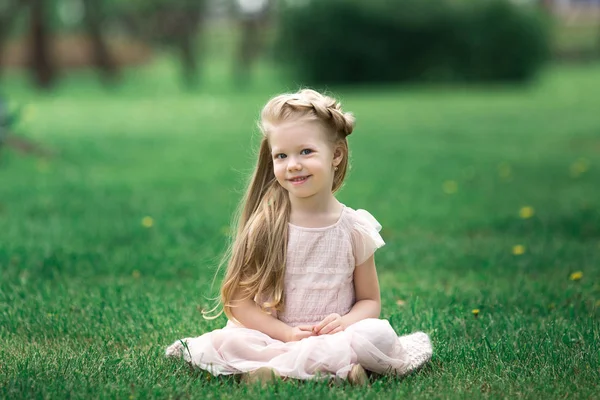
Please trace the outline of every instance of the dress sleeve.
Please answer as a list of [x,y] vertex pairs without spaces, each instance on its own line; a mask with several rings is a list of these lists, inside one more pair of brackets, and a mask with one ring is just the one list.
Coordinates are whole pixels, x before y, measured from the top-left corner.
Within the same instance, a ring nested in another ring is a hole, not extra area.
[[358,209],[355,213],[354,224],[352,232],[353,240],[353,251],[356,265],[359,265],[365,262],[379,248],[385,245],[385,243],[379,232],[382,227],[376,219],[368,212],[366,210]]

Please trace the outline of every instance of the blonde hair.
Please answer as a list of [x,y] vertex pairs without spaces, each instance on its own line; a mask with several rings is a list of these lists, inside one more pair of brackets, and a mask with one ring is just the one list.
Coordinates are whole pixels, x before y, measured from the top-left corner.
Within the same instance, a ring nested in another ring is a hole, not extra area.
[[343,154],[342,160],[334,174],[332,193],[341,187],[348,168],[348,147],[346,137],[352,133],[355,122],[353,115],[342,111],[340,102],[313,90],[305,89],[292,94],[283,94],[270,99],[262,110],[259,125],[262,134],[257,163],[245,194],[239,206],[236,221],[236,234],[220,266],[227,264],[227,269],[221,288],[221,301],[224,311],[228,318],[235,320],[231,312],[233,300],[241,300],[254,299],[265,312],[273,310],[284,311],[284,280],[288,235],[288,226],[290,211],[290,204],[287,192],[277,181],[274,174],[272,157],[268,136],[271,129],[279,124],[300,121],[315,121],[324,125],[332,142],[341,147]]

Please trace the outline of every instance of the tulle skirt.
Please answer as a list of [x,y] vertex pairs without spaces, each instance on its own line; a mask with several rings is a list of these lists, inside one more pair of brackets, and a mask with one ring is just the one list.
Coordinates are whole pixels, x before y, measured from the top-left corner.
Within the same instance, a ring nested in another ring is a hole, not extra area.
[[298,379],[331,378],[336,377],[345,380],[354,364],[360,364],[367,370],[381,374],[405,375],[421,367],[431,359],[432,348],[429,336],[422,332],[418,332],[403,336],[397,336],[387,320],[375,319],[365,319],[350,326],[344,331],[331,335],[314,336],[295,342],[286,343],[272,338],[256,330],[239,327],[230,321],[224,328],[210,332],[198,337],[178,340],[166,349],[166,355],[178,357],[215,375],[226,375],[250,372],[262,367],[271,368],[282,376]]

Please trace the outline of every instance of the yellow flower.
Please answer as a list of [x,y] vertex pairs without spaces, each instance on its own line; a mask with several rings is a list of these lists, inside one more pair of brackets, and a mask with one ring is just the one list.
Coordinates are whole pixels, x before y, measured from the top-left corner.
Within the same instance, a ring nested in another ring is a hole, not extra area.
[[443,191],[447,194],[452,194],[456,193],[458,189],[458,185],[456,181],[452,180],[448,180],[443,183]]
[[141,274],[138,270],[134,270],[132,273],[132,277],[136,279],[139,279],[141,275]]
[[525,253],[525,246],[521,245],[515,245],[514,247],[513,245],[512,251],[513,255],[521,255]]
[[142,218],[142,226],[146,228],[150,228],[154,225],[154,221],[152,217],[148,216],[146,216]]
[[520,218],[525,219],[531,218],[534,214],[535,212],[532,206],[525,206],[520,209],[519,214]]
[[475,318],[477,318],[480,312],[480,310],[478,309],[474,309],[472,310],[472,314],[473,314]]
[[512,170],[509,164],[505,163],[502,163],[498,165],[498,173],[500,177],[507,180],[511,178],[512,172]]
[[595,303],[595,307],[598,308],[600,308],[600,300],[597,300]]
[[570,276],[570,280],[574,281],[578,281],[578,280],[582,279],[583,275],[584,274],[580,271],[575,271],[577,272],[573,272]]
[[580,158],[571,164],[570,168],[571,176],[574,177],[578,177],[589,169],[589,161],[584,158]]

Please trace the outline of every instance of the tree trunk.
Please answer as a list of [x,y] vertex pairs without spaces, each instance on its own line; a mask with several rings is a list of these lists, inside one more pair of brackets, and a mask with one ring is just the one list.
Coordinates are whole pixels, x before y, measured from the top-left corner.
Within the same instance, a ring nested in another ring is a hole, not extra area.
[[92,45],[94,61],[95,64],[102,73],[105,80],[114,82],[118,77],[118,69],[112,57],[102,34],[101,21],[101,17],[97,2],[93,0],[84,0],[86,26]]
[[180,52],[183,78],[186,84],[193,86],[197,85],[198,68],[197,55],[195,49],[195,40],[196,29],[185,29],[185,32],[179,36],[178,41]]
[[52,63],[50,51],[50,36],[48,28],[46,24],[46,8],[45,0],[30,0],[30,24],[31,34],[30,38],[31,42],[31,66],[34,77],[38,87],[46,89],[50,88],[54,82],[56,77],[55,70]]
[[599,17],[597,29],[596,46],[596,52],[598,57],[600,57],[600,19]]
[[0,17],[0,75],[2,71],[2,64],[3,46],[7,38],[10,34],[12,27],[14,23],[17,19],[17,13],[22,5],[23,5],[23,1],[19,0],[14,0],[6,6],[6,10]]
[[554,1],[552,0],[541,0],[540,3],[541,6],[546,12],[551,13],[553,12],[554,6]]
[[167,30],[165,34],[174,44],[179,52],[182,71],[182,77],[185,84],[191,87],[197,85],[199,71],[198,70],[199,65],[196,44],[196,39],[199,33],[201,26],[202,9],[195,5],[191,7],[188,6],[180,7],[174,10],[169,10],[166,12],[168,23],[165,24]]
[[239,30],[241,31],[241,39],[238,46],[234,68],[234,72],[237,83],[243,85],[249,82],[250,74],[253,66],[263,51],[264,43],[265,28],[268,24],[271,11],[272,1],[268,1],[263,4],[261,9],[253,10],[244,9],[243,7],[239,8],[238,13]]
[[254,61],[258,54],[260,45],[259,31],[260,27],[260,22],[255,19],[246,18],[240,21],[239,28],[241,31],[241,37],[237,51],[237,55],[234,70],[235,77],[238,84],[244,85],[248,83],[250,78],[250,72]]

